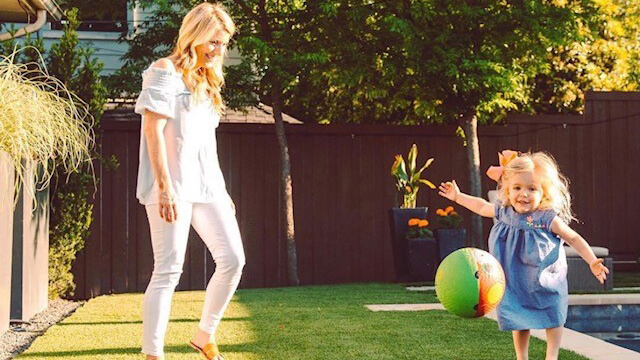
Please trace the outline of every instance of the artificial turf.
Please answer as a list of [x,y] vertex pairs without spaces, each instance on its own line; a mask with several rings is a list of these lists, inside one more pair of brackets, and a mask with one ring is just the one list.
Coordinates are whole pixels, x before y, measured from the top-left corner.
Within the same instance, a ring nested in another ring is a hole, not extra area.
[[[218,330],[217,339],[226,360],[365,359],[369,360],[428,359],[515,359],[510,333],[499,331],[496,323],[488,319],[461,319],[442,311],[392,312],[372,312],[364,308],[366,304],[414,303],[438,302],[433,293],[412,292],[399,285],[385,284],[342,285],[238,290],[228,309]],[[101,296],[91,300],[62,322],[52,327],[18,358],[53,359],[144,359],[140,353],[142,293]],[[199,359],[198,355],[186,344],[196,329],[204,295],[204,291],[176,292],[173,302],[172,314],[165,342],[166,359]],[[544,359],[545,343],[539,339],[531,338],[530,359]],[[567,360],[587,359],[574,353],[562,350],[560,359]]]

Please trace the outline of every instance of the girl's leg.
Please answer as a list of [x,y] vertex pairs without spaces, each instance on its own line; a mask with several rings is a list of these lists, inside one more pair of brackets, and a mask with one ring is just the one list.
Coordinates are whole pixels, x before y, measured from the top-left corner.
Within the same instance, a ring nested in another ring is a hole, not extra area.
[[191,219],[192,204],[185,202],[177,203],[178,211],[178,220],[171,224],[160,218],[158,211],[158,204],[146,206],[150,229],[154,260],[154,266],[152,276],[144,295],[142,312],[143,326],[142,352],[153,358],[163,356],[163,344],[169,318],[172,296],[177,285],[182,271]]
[[546,360],[557,360],[559,355],[559,351],[563,329],[563,325],[559,327],[546,329],[547,346],[546,353]]
[[211,253],[216,265],[216,269],[207,286],[202,314],[197,333],[193,340],[195,344],[201,347],[208,342],[215,342],[215,332],[228,305],[238,285],[245,262],[245,257],[238,224],[233,210],[225,196],[224,200],[212,203],[202,203],[194,204],[192,225],[204,242]]
[[530,330],[516,330],[512,332],[514,344],[515,352],[516,352],[517,360],[528,360],[528,352],[529,346]]

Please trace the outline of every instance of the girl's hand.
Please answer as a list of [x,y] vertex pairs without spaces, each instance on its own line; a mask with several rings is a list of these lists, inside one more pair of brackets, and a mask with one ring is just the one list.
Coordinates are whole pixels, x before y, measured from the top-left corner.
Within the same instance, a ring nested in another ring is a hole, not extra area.
[[176,203],[177,197],[172,187],[165,190],[161,190],[159,193],[159,209],[160,217],[169,223],[172,223],[177,220],[178,213]]
[[460,193],[460,191],[457,185],[455,180],[450,181],[452,182],[441,183],[439,187],[439,194],[444,197],[452,201],[456,202],[457,198]]
[[601,284],[603,284],[606,279],[606,275],[609,273],[609,269],[605,266],[603,264],[603,259],[599,258],[595,260],[590,264],[590,268],[594,276],[598,279]]

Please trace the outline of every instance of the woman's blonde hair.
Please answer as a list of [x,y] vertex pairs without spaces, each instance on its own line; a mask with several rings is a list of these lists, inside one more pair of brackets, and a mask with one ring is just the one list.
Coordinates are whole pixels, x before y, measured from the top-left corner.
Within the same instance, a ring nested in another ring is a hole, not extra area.
[[195,47],[210,41],[213,36],[220,31],[226,32],[231,37],[236,32],[235,24],[222,5],[205,2],[190,10],[184,18],[180,28],[177,42],[172,55],[176,60],[176,65],[183,73],[183,79],[186,85],[192,93],[196,102],[211,98],[214,108],[218,113],[222,113],[225,108],[220,92],[224,83],[223,64],[222,60],[226,54],[226,48],[222,48],[222,56],[215,58],[215,65],[211,68],[196,68],[197,59]]
[[556,211],[561,219],[567,224],[574,220],[576,220],[571,209],[571,196],[569,190],[569,180],[560,172],[556,161],[552,156],[543,152],[537,152],[533,153],[526,153],[520,154],[505,165],[503,174],[498,182],[498,196],[501,201],[503,206],[509,205],[508,186],[511,178],[518,173],[533,171],[540,176],[542,189],[542,196],[539,209],[552,209]]

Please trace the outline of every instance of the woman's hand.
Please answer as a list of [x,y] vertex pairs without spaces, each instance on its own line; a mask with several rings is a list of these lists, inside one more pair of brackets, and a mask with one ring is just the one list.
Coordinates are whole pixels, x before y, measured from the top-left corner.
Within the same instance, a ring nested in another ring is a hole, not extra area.
[[609,273],[609,269],[605,266],[603,264],[603,259],[597,258],[599,259],[594,260],[591,264],[589,264],[591,270],[594,276],[598,279],[601,284],[603,284],[606,279],[606,275]]
[[457,198],[460,193],[459,187],[457,185],[455,180],[450,181],[452,182],[441,183],[439,187],[439,194],[444,197],[452,201],[456,202]]
[[166,189],[159,192],[159,209],[160,217],[166,221],[172,223],[176,221],[178,216],[177,208],[176,204],[177,198],[173,188],[170,187]]
[[231,207],[234,215],[236,215],[236,209],[235,204],[233,200],[229,194],[227,193]]

